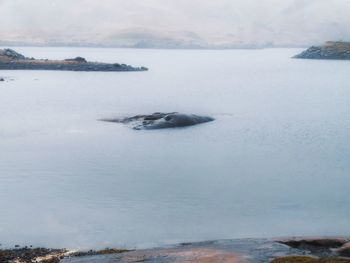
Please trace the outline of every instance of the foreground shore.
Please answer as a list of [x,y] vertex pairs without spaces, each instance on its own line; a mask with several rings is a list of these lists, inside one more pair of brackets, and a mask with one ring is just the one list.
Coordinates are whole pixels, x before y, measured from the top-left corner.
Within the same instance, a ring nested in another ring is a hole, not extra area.
[[106,249],[98,251],[76,252],[63,249],[26,248],[19,248],[4,250],[0,250],[0,262],[17,263],[42,262],[43,263],[102,263],[125,262],[152,262],[167,263],[171,262],[194,263],[261,263],[265,262],[280,263],[322,263],[350,263],[350,237],[329,237],[325,238],[317,237],[318,238],[307,237],[303,238],[267,239],[240,239],[211,241],[192,243],[183,243],[175,246],[169,247],[139,250]]

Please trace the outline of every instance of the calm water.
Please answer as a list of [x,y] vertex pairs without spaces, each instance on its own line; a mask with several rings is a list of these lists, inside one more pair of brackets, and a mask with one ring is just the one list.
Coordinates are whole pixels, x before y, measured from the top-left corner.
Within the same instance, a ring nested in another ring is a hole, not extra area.
[[[121,73],[90,73],[39,71],[0,71],[1,75],[15,80],[0,83],[0,242],[4,247],[16,244],[56,247],[92,248],[109,246],[146,247],[179,242],[228,238],[285,236],[290,235],[350,235],[350,61],[319,61],[290,59],[299,49],[236,50],[230,51],[190,51],[69,48],[16,48],[25,55],[43,58],[62,58],[83,56],[90,60],[124,63],[151,68],[149,72]],[[193,127],[173,130],[135,131],[118,124],[99,122],[99,118],[151,113],[157,111],[176,111],[214,116],[217,121]]]

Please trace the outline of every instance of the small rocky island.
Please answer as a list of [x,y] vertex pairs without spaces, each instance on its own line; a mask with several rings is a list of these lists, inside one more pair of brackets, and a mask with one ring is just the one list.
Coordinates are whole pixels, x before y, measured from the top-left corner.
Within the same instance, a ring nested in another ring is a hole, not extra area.
[[129,65],[116,63],[110,64],[112,63],[89,62],[85,59],[81,57],[71,58],[73,59],[58,60],[38,59],[25,57],[24,55],[20,54],[15,51],[11,49],[0,49],[0,70],[49,70],[72,71],[105,71],[109,72],[130,71],[144,71],[149,70],[145,67],[134,67]]
[[341,60],[350,60],[350,42],[344,42],[340,41],[336,42],[332,41],[327,41],[324,45],[320,46],[313,46],[309,48],[301,53],[293,57],[294,58],[311,59],[320,59]]
[[100,119],[103,121],[111,122],[120,123],[128,125],[133,129],[138,130],[149,130],[169,128],[175,128],[182,127],[191,126],[207,122],[210,122],[214,120],[214,118],[206,116],[202,116],[191,114],[184,114],[176,112],[166,113],[157,112],[149,115],[138,115],[130,117],[122,118]]

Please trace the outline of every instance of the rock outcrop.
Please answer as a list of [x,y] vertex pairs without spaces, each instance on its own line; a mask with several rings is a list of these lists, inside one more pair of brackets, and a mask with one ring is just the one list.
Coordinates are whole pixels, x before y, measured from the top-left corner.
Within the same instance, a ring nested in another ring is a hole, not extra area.
[[326,238],[318,237],[308,237],[306,238],[292,238],[281,240],[276,240],[280,243],[299,250],[306,251],[314,256],[323,257],[340,257],[338,256],[346,257],[350,257],[350,237],[324,237]]
[[150,115],[137,115],[132,117],[122,118],[102,119],[102,121],[121,123],[126,124],[130,126],[136,130],[147,130],[169,128],[174,128],[181,127],[190,126],[207,122],[213,121],[214,118],[206,116],[202,116],[191,114],[183,114],[175,112],[169,113],[163,113],[157,112]]
[[341,258],[321,258],[310,256],[285,256],[287,257],[282,257],[272,260],[271,263],[350,263],[350,261],[349,259]]
[[57,249],[37,248],[33,248],[23,247],[25,248],[5,249],[0,251],[0,263],[30,263],[34,262],[51,263],[57,263],[61,261],[59,260],[67,254],[67,250],[63,249]]
[[345,257],[350,257],[350,240],[349,242],[343,245],[343,246],[336,250],[339,255]]
[[21,54],[20,54],[15,51],[11,49],[0,49],[0,58],[6,59],[6,58],[10,60],[23,60],[27,58]]
[[348,237],[338,237],[330,238],[332,237],[324,238],[316,237],[314,238],[310,237],[308,238],[294,238],[282,240],[279,240],[278,242],[289,246],[295,248],[300,248],[313,250],[338,248],[349,242],[350,240]]
[[309,48],[301,53],[293,57],[293,58],[314,59],[323,59],[344,60],[350,60],[350,42],[338,42],[328,41],[322,46],[313,46]]
[[29,58],[22,55],[11,49],[0,49],[0,70],[49,70],[72,71],[145,71],[149,69],[142,67],[133,67],[129,65],[116,63],[110,64],[111,63],[89,62],[85,60],[87,59],[81,57],[71,58],[73,59],[57,60],[39,59]]

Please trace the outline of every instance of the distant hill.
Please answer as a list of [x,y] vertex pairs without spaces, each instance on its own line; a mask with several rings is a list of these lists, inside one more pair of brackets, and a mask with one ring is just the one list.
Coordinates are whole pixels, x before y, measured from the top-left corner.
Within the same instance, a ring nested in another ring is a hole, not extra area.
[[98,36],[90,36],[66,38],[64,37],[48,38],[28,38],[22,39],[18,36],[6,41],[0,39],[0,46],[60,46],[83,47],[104,47],[127,48],[158,49],[252,49],[268,47],[273,47],[275,43],[269,42],[245,42],[235,37],[227,38],[223,38],[207,39],[193,32],[182,31],[180,32],[161,32],[153,30],[141,29],[133,29],[131,30],[124,30],[106,35]]

